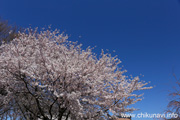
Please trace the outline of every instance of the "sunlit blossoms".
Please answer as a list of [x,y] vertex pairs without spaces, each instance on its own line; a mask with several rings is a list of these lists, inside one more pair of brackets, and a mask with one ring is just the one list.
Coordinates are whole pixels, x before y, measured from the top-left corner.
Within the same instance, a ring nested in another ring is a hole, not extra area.
[[146,83],[139,80],[139,77],[129,78],[125,76],[119,65],[121,61],[117,58],[103,52],[98,57],[93,53],[91,47],[84,50],[75,42],[67,41],[68,37],[62,34],[57,30],[54,31],[46,30],[39,32],[28,29],[27,31],[19,34],[18,38],[7,44],[3,44],[0,48],[0,112],[1,118],[10,118],[35,120],[39,119],[44,120],[53,120],[51,119],[62,120],[68,119],[75,120],[100,120],[107,119],[111,116],[115,116],[125,112],[133,111],[136,109],[128,106],[142,100],[142,94],[135,94],[134,91],[148,89],[152,87],[145,87]]

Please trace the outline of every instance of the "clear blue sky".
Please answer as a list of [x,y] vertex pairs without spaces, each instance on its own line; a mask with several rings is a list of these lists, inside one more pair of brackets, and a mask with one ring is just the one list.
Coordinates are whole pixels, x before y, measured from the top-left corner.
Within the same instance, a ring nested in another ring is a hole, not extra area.
[[[142,74],[144,75],[143,80],[147,81],[151,81],[150,85],[155,86],[152,90],[148,90],[144,91],[144,100],[138,103],[134,106],[140,109],[140,110],[134,113],[146,112],[151,113],[162,113],[166,107],[170,98],[167,96],[174,85],[175,81],[172,76],[173,72],[180,77],[180,1],[176,0],[1,0],[0,5],[0,16],[4,19],[9,20],[10,23],[16,23],[16,25],[26,28],[30,25],[33,27],[43,27],[52,24],[52,28],[57,28],[70,35],[70,40],[77,41],[83,44],[84,48],[88,46],[97,46],[94,52],[99,53],[101,49],[108,49],[113,55],[117,55],[122,60],[122,64],[128,71],[127,75],[131,74],[135,76]],[[133,118],[133,120],[141,120],[139,119]],[[116,52],[112,53],[114,49]]]

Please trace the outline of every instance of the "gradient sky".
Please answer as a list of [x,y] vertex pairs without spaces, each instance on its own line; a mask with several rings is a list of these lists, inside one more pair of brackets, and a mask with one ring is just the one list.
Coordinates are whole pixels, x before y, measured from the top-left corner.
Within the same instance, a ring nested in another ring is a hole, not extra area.
[[[171,98],[167,96],[175,85],[176,80],[174,79],[172,74],[175,73],[178,78],[180,78],[180,1],[176,0],[1,0],[0,7],[0,15],[4,20],[8,20],[11,24],[15,23],[19,26],[25,28],[30,26],[42,28],[51,24],[53,29],[57,28],[69,35],[69,39],[83,44],[83,48],[90,46],[97,46],[94,51],[98,54],[102,49],[107,50],[114,55],[118,55],[118,57],[122,62],[121,66],[128,71],[127,75],[137,76],[141,74],[145,76],[140,78],[145,81],[151,81],[150,85],[155,87],[153,89],[144,91],[144,99],[133,106],[141,109],[133,113],[144,113],[146,112],[150,114],[155,113],[163,113],[170,99]],[[131,120],[139,120],[141,119],[134,118]],[[114,54],[113,50],[117,51]],[[140,120],[146,119],[144,118]]]

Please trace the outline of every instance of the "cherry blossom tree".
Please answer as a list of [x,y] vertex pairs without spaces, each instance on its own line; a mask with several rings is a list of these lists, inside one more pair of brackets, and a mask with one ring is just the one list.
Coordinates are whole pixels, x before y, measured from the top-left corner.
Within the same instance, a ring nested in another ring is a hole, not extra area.
[[142,100],[142,94],[136,94],[133,92],[146,89],[151,89],[151,87],[146,87],[147,83],[139,79],[139,77],[129,78],[124,74],[126,71],[121,69],[118,65],[122,62],[116,57],[112,57],[111,54],[102,52],[100,56],[98,56],[92,52],[92,48],[89,47],[85,50],[82,49],[82,45],[75,42],[68,41],[68,35],[60,34],[58,30],[50,31],[52,30],[43,30],[39,32],[37,30],[27,29],[27,31],[19,33],[18,38],[16,38],[8,44],[2,44],[0,47],[0,90],[1,88],[0,97],[0,118],[3,119],[42,120],[69,120],[67,119],[76,120],[102,120],[110,118],[110,111],[114,116],[126,112],[130,112],[137,109],[128,106]]

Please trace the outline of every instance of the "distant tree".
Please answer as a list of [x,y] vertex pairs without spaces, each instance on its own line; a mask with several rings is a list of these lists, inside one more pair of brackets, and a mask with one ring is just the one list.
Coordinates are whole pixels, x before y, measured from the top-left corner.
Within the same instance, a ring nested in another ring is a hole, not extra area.
[[176,85],[178,86],[174,87],[174,92],[173,92],[169,94],[172,98],[172,99],[169,103],[167,107],[169,108],[165,111],[168,113],[174,113],[178,115],[178,118],[167,119],[170,120],[179,120],[180,118],[180,80],[178,79],[177,78],[175,74],[174,73],[174,77],[176,80]]
[[88,47],[86,50],[82,50],[81,45],[67,40],[68,37],[63,34],[60,34],[58,30],[53,31],[47,30],[37,32],[37,30],[27,29],[27,31],[19,33],[17,38],[13,39],[9,44],[2,44],[0,47],[0,88],[3,88],[0,94],[0,119],[6,119],[37,120],[65,120],[69,119],[74,120],[102,120],[110,118],[109,112],[112,112],[114,116],[119,115],[122,113],[137,110],[128,106],[142,100],[142,94],[138,95],[133,92],[146,89],[151,89],[151,87],[145,87],[148,83],[140,81],[139,77],[129,78],[124,75],[125,71],[123,71],[118,66],[121,61],[117,58],[110,55],[102,51],[101,55],[98,57],[93,53],[91,48]]
[[8,43],[9,42],[15,38],[18,34],[17,33],[18,28],[15,26],[10,25],[9,26],[8,21],[5,21],[0,18],[0,44],[1,46],[2,42]]

